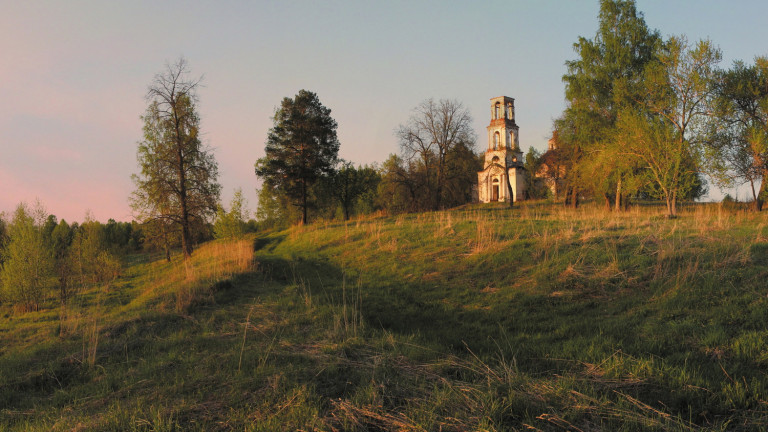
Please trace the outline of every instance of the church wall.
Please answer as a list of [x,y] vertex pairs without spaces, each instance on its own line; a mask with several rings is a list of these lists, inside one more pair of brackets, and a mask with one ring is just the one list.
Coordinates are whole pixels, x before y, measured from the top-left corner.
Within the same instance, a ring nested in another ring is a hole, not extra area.
[[[515,151],[519,146],[518,128],[514,121],[514,99],[503,96],[491,99],[491,119],[488,128],[488,145],[485,155],[485,165],[483,170],[478,173],[477,195],[479,202],[489,202],[494,201],[505,202],[514,197],[515,202],[524,198],[525,172],[522,168],[522,152]],[[511,187],[514,196],[509,197]]]

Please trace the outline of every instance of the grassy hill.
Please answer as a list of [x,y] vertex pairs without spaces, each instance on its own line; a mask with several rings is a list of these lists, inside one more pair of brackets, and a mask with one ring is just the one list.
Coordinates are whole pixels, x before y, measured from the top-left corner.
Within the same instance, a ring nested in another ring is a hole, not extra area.
[[126,430],[149,431],[194,430],[443,430],[751,430],[768,428],[768,229],[763,214],[731,213],[716,205],[691,206],[677,219],[665,219],[661,208],[640,206],[620,215],[588,207],[573,211],[538,202],[509,208],[489,206],[469,207],[442,212],[324,223],[259,234],[237,242],[213,242],[202,246],[186,264],[177,256],[171,264],[147,255],[130,257],[123,275],[111,286],[84,293],[63,311],[52,304],[40,312],[17,314],[7,305],[0,305],[0,430]]

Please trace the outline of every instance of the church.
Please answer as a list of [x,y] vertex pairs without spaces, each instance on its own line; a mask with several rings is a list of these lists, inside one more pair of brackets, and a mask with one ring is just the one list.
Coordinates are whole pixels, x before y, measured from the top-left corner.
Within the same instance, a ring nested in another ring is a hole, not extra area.
[[497,202],[522,201],[525,196],[525,179],[526,173],[523,165],[522,152],[519,146],[518,127],[515,121],[514,99],[506,96],[491,98],[491,119],[488,128],[488,146],[485,153],[483,170],[478,172],[478,181],[477,192],[479,201],[483,203]]

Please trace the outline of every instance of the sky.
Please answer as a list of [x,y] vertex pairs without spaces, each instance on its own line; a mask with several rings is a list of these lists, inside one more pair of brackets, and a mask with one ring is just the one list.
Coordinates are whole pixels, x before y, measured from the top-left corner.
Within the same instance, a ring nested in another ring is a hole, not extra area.
[[[11,213],[19,203],[40,201],[47,211],[70,222],[83,220],[87,211],[97,220],[131,221],[132,215],[127,199],[134,189],[131,176],[139,171],[135,153],[142,136],[141,116],[147,108],[146,91],[154,76],[183,55],[195,77],[202,77],[198,106],[204,143],[212,148],[219,167],[223,203],[228,204],[236,188],[241,188],[252,212],[257,204],[254,162],[264,155],[264,145],[274,111],[284,97],[293,97],[301,88],[315,92],[337,122],[341,157],[357,164],[379,163],[400,150],[393,130],[406,121],[419,103],[428,98],[459,100],[470,111],[478,138],[477,150],[484,148],[492,96],[514,97],[521,149],[545,150],[553,119],[563,111],[565,61],[574,59],[573,43],[581,36],[593,38],[597,30],[598,0],[414,1],[122,1],[28,1],[0,0],[0,183],[0,212]],[[768,55],[767,3],[762,1],[636,0],[648,26],[665,36],[685,34],[692,41],[708,38],[722,49],[724,69],[738,59],[750,62],[756,55]],[[710,199],[719,199],[724,192],[711,185]],[[728,191],[746,199],[746,191]]]

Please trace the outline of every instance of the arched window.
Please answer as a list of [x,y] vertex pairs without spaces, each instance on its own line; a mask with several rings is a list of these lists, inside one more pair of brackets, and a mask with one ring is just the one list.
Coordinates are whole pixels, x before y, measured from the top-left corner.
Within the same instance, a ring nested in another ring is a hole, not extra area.
[[493,144],[493,148],[494,150],[498,150],[499,146],[499,142],[500,136],[499,132],[496,132],[494,135]]
[[500,160],[498,156],[494,156],[492,159],[492,163],[499,163]]
[[508,134],[507,140],[507,148],[511,149],[514,145],[513,136],[511,132],[511,130]]
[[509,119],[513,119],[514,117],[513,106],[510,102],[510,104],[508,104],[508,109],[507,118]]
[[497,102],[495,106],[495,119],[499,119],[500,111],[500,103]]

